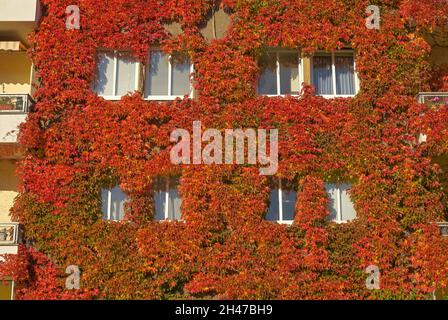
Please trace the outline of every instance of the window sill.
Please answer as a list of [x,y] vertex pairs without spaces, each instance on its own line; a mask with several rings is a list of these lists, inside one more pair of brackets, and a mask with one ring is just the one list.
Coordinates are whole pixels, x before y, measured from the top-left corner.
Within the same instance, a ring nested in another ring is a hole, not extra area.
[[187,222],[184,220],[171,220],[165,219],[167,220],[154,220],[155,222],[162,223],[169,223],[178,222],[186,224],[185,223]]
[[0,116],[3,115],[25,115],[29,113],[27,112],[26,112],[18,110],[13,110],[9,111],[1,110],[0,112]]
[[117,101],[121,100],[123,96],[112,96],[98,95],[98,97],[100,97],[106,100],[111,101]]
[[346,224],[352,221],[354,220],[339,220],[341,221],[335,220],[330,221],[337,224]]
[[261,94],[258,96],[271,97],[293,97],[297,98],[301,96],[300,94]]
[[[180,99],[184,99],[184,98],[186,95],[176,95],[174,96],[153,96],[145,97],[144,100],[149,101],[173,101],[179,98]],[[192,98],[192,97],[187,95],[187,96],[187,98]]]
[[285,220],[281,221],[271,220],[265,220],[272,223],[274,223],[284,225],[291,225],[295,222],[292,220]]
[[356,94],[354,95],[316,95],[322,97],[326,99],[343,98],[353,98],[357,95]]
[[[182,99],[184,99],[185,96],[177,95],[175,96],[153,96],[142,98],[146,101],[173,101],[177,99],[177,98]],[[98,95],[98,97],[100,97],[106,100],[111,101],[117,101],[121,100],[123,96],[112,96]],[[193,98],[190,96],[188,96],[188,98]],[[0,113],[1,115],[1,111]]]

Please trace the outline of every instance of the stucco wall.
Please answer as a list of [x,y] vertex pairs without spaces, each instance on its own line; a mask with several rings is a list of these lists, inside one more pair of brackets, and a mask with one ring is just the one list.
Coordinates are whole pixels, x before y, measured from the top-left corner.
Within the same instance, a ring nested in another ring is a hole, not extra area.
[[26,120],[27,114],[0,114],[0,143],[13,143],[17,142],[17,135],[19,131],[18,126]]
[[38,20],[40,16],[40,4],[38,0],[12,0],[14,1],[6,0],[0,0],[0,21],[19,21],[24,22],[29,21],[33,22]]
[[17,188],[18,182],[17,178],[15,174],[16,166],[16,162],[13,160],[0,160],[0,222],[10,222],[9,211],[13,204],[14,199],[17,194]]

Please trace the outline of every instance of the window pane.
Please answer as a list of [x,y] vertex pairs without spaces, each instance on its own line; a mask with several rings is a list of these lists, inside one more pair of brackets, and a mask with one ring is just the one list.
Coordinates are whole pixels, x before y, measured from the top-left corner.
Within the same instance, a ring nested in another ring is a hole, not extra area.
[[354,208],[354,205],[349,196],[348,191],[351,187],[352,186],[348,184],[344,184],[340,186],[341,192],[341,200],[342,220],[344,221],[348,221],[352,220],[356,218],[356,212]]
[[190,93],[190,71],[191,65],[189,61],[184,61],[174,62],[173,60],[172,71],[172,80],[171,78],[172,86],[172,95],[186,95]]
[[[154,190],[155,210],[155,220],[161,221],[162,220],[181,220],[181,199],[180,195],[178,191],[179,179],[177,178],[173,178],[159,177],[154,180],[153,186]],[[168,219],[165,218],[166,198],[168,194]]]
[[313,57],[313,84],[316,89],[316,94],[321,95],[329,95],[333,94],[332,79],[332,66],[331,55],[327,54],[323,55],[320,55]]
[[279,199],[278,195],[279,195],[279,188],[275,188],[271,190],[270,200],[270,204],[268,212],[265,219],[269,221],[278,221],[279,219]]
[[258,93],[262,95],[274,95],[278,94],[277,91],[277,84],[276,61],[276,53],[269,53],[263,57],[260,63],[262,69],[262,73],[258,81]]
[[156,177],[153,182],[154,198],[155,214],[154,219],[158,221],[166,220],[165,219],[165,211],[166,197],[166,193],[167,185],[166,184],[167,180],[161,177]]
[[155,214],[154,218],[156,221],[160,221],[165,220],[165,206],[166,192],[161,190],[158,190],[154,192],[155,210]]
[[102,189],[101,192],[102,210],[103,216],[102,214],[103,219],[107,220],[108,218],[108,200],[109,190],[107,189]]
[[346,95],[355,95],[355,86],[354,63],[354,59],[353,54],[335,54],[336,82],[337,94]]
[[335,221],[337,220],[338,196],[337,185],[333,184],[326,184],[325,186],[329,200],[329,207],[330,213],[329,220],[331,221]]
[[136,61],[131,57],[124,55],[118,55],[117,74],[117,84],[116,95],[119,96],[126,95],[127,93],[135,91],[136,85]]
[[147,76],[145,82],[145,97],[152,95],[161,95],[165,96],[168,95],[168,55],[167,55],[160,51],[152,51],[150,55],[150,61],[147,67]]
[[115,188],[111,190],[111,209],[110,216],[111,220],[123,220],[124,218],[124,205],[127,199],[126,195],[119,187],[115,187]]
[[283,212],[283,220],[294,220],[295,212],[295,207],[297,196],[297,192],[293,190],[282,190],[282,194]]
[[96,81],[94,86],[94,90],[97,94],[102,95],[114,95],[113,91],[114,71],[114,57],[112,53],[99,53],[98,57],[97,70],[97,74]]
[[168,218],[171,220],[180,220],[181,218],[181,199],[179,193],[177,189],[170,189],[169,192],[169,205]]
[[279,53],[280,71],[280,80],[281,94],[300,94],[299,72],[298,68],[299,60],[298,52],[286,52],[284,53]]

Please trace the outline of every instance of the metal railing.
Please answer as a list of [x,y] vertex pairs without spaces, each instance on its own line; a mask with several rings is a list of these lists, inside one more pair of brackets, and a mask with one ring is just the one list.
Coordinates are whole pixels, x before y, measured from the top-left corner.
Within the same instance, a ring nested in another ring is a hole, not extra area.
[[17,223],[0,223],[0,246],[7,245],[14,245],[18,244],[19,238],[19,224]]
[[448,222],[437,222],[437,224],[440,230],[440,234],[445,237],[448,237]]
[[448,106],[448,92],[420,92],[418,96],[418,102],[424,104],[437,107]]
[[33,101],[28,94],[4,94],[0,93],[0,114],[11,113],[26,113],[30,111]]

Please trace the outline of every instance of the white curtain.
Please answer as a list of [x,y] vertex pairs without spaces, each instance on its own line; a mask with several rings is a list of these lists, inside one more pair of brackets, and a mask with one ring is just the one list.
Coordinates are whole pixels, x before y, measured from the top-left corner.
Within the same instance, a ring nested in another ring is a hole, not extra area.
[[180,96],[186,95],[190,93],[190,75],[191,65],[188,60],[177,63],[173,63],[172,70],[172,76],[171,80],[172,84],[172,95],[182,95]]
[[[106,220],[114,220],[119,221],[124,219],[125,212],[124,211],[124,206],[128,199],[126,195],[118,186],[112,189],[103,189],[101,193],[102,193],[102,208],[103,218]],[[110,207],[110,211],[108,211],[108,204],[110,200],[111,205]]]
[[295,207],[297,196],[297,192],[293,190],[282,190],[282,196],[283,216],[283,220],[294,220]]
[[168,219],[173,220],[180,220],[181,218],[181,200],[180,195],[177,189],[170,189],[168,192],[169,197],[168,214]]
[[136,91],[136,66],[137,62],[129,56],[123,55],[119,55],[117,65],[117,80],[116,95],[119,96],[125,95],[130,92]]
[[279,189],[277,188],[273,188],[275,189],[271,189],[270,202],[269,209],[265,219],[269,221],[277,221],[280,219],[279,214],[279,199],[278,194],[279,196]]
[[155,213],[154,220],[158,221],[162,221],[165,220],[165,198],[166,193],[162,190],[158,190],[154,192],[155,209]]
[[343,184],[340,186],[341,192],[341,210],[342,220],[347,221],[348,221],[352,220],[356,218],[356,213],[353,202],[352,201],[349,196],[348,191],[351,187],[351,185],[347,184]]
[[340,203],[340,217],[341,221],[348,221],[352,220],[356,218],[356,212],[353,204],[347,191],[351,188],[351,184],[332,184],[328,183],[325,187],[330,201],[329,209],[330,211],[330,215],[329,220],[333,221],[337,221],[339,219],[338,214],[338,203]]
[[280,94],[299,94],[301,85],[299,81],[299,72],[298,67],[299,61],[298,52],[279,52],[280,77]]
[[164,96],[168,95],[168,66],[169,60],[167,55],[160,51],[150,51],[150,57],[146,69],[145,92],[145,97],[153,95],[160,95]]
[[337,55],[335,57],[336,79],[336,87],[338,95],[355,95],[355,87],[354,64],[354,59],[352,55],[349,56]]
[[102,95],[110,95],[110,96],[114,95],[113,89],[114,73],[114,57],[113,53],[108,52],[98,53],[97,74],[96,81],[94,86],[94,90],[97,94]]
[[331,55],[318,55],[313,58],[313,85],[316,89],[316,94],[321,95],[329,95],[333,94],[332,77],[332,62]]
[[[181,205],[182,201],[180,195],[178,191],[179,180],[176,178],[172,178],[160,177],[156,179],[155,178],[153,186],[154,192],[155,210],[155,214],[154,219],[158,221],[169,220],[181,220]],[[168,206],[168,210],[167,219],[165,217],[166,203]],[[168,194],[168,204],[165,202]]]
[[336,184],[331,184],[329,183],[325,185],[325,187],[329,200],[329,209],[330,213],[329,220],[332,221],[336,221],[338,218],[338,188]]
[[277,58],[276,53],[270,52],[262,57],[261,66],[262,64],[262,73],[258,80],[258,93],[261,95],[277,95],[277,81],[276,64]]

